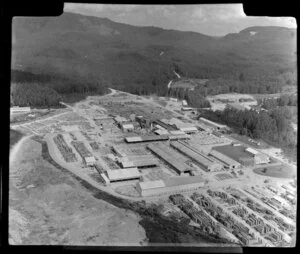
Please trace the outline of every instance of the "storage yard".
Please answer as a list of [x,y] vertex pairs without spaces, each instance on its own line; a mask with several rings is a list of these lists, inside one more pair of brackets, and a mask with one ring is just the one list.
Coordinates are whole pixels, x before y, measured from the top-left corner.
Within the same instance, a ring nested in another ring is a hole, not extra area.
[[100,97],[92,96],[45,118],[15,125],[14,128],[23,132],[43,138],[47,143],[50,155],[56,163],[88,182],[95,187],[116,196],[135,201],[157,202],[161,199],[165,200],[164,210],[165,214],[175,214],[180,218],[189,218],[194,226],[211,235],[224,237],[233,242],[249,246],[286,246],[292,241],[291,236],[295,228],[295,187],[289,187],[291,179],[296,179],[295,171],[272,159],[272,157],[247,145],[233,141],[230,137],[222,133],[227,127],[202,120],[193,120],[159,104],[154,100],[114,91],[110,94]]

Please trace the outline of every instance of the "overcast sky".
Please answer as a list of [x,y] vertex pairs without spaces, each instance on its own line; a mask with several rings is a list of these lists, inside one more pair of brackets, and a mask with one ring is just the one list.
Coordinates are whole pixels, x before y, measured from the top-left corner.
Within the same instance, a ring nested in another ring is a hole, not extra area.
[[105,17],[117,22],[129,24],[137,26],[154,26],[169,29],[173,29],[185,31],[193,31],[203,33],[209,35],[219,36],[231,33],[238,32],[243,29],[252,26],[280,26],[296,28],[296,22],[295,18],[289,17],[247,17],[244,12],[242,4],[225,4],[203,5],[137,5],[93,4],[81,4],[65,3],[64,12],[73,12],[92,16]]

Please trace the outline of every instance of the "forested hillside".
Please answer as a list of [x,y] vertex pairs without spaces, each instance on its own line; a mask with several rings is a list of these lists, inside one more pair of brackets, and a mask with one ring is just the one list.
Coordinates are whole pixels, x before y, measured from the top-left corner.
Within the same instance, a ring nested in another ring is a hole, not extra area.
[[[65,13],[59,17],[14,18],[13,23],[12,65],[14,82],[21,83],[28,79],[44,87],[48,87],[60,94],[85,93],[104,93],[107,86],[137,94],[153,94],[164,95],[168,93],[167,85],[169,81],[176,78],[174,70],[183,77],[192,78],[206,78],[210,81],[197,89],[202,96],[224,92],[271,93],[278,92],[284,86],[296,85],[296,30],[279,27],[254,27],[248,28],[236,34],[232,34],[222,37],[212,37],[193,32],[186,32],[150,27],[136,27],[114,22],[105,18],[90,17],[71,13]],[[258,33],[251,35],[253,31]],[[34,78],[43,79],[39,81]]]

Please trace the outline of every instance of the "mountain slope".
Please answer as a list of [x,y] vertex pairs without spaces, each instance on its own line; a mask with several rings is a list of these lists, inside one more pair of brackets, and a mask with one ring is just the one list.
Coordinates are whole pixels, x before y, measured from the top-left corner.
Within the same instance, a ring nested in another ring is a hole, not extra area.
[[59,17],[17,18],[13,19],[13,42],[12,69],[38,74],[44,74],[54,77],[53,82],[56,90],[64,90],[57,88],[65,83],[55,81],[67,79],[75,81],[79,80],[93,82],[100,86],[106,85],[136,93],[166,93],[169,80],[175,78],[173,71],[175,68],[181,76],[200,78],[237,80],[242,72],[246,80],[272,80],[276,79],[284,85],[288,82],[293,83],[295,79],[296,67],[296,30],[279,27],[253,27],[245,29],[236,34],[229,34],[223,37],[213,37],[193,32],[186,32],[150,27],[136,27],[111,21],[105,18],[90,17],[72,13],[65,13]]

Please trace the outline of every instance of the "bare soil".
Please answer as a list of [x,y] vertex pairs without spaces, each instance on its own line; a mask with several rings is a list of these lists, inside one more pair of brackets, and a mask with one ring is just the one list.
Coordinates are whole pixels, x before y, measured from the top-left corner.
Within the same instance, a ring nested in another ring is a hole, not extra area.
[[16,245],[20,244],[33,245],[47,244],[64,245],[140,245],[145,241],[145,231],[139,224],[139,216],[128,210],[118,208],[102,200],[97,199],[77,181],[68,174],[56,168],[41,157],[41,145],[33,140],[27,139],[24,143],[13,160],[10,165],[9,215],[9,243]]

